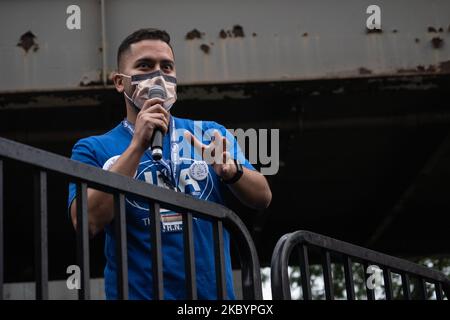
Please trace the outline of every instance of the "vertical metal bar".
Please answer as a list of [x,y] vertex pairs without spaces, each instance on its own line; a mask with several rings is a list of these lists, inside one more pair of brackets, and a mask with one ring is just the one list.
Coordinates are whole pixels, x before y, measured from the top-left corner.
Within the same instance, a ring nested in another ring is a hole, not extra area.
[[105,0],[101,0],[100,2],[101,10],[101,31],[102,53],[102,81],[104,86],[108,85],[107,84],[107,51],[106,30],[106,23],[105,4]]
[[226,296],[226,290],[225,267],[224,253],[223,232],[223,226],[222,221],[217,220],[213,222],[213,234],[214,246],[215,266],[216,276],[217,296],[218,300],[223,300]]
[[40,170],[34,174],[34,221],[35,261],[34,259],[35,266],[36,288],[36,299],[41,300],[48,300],[48,250],[47,227],[47,176],[45,171]]
[[355,300],[355,294],[354,283],[352,265],[352,261],[350,257],[348,256],[344,256],[344,272],[346,288],[347,300]]
[[150,232],[151,242],[152,264],[152,271],[153,275],[152,279],[153,285],[153,296],[154,300],[164,300],[163,268],[162,254],[161,231],[160,206],[158,202],[154,202],[149,204],[150,211]]
[[309,260],[308,253],[308,249],[306,245],[302,244],[298,246],[298,251],[300,266],[301,279],[303,298],[305,300],[311,300],[312,298],[311,286],[310,281]]
[[78,265],[81,270],[81,286],[79,292],[79,300],[86,300],[90,299],[90,285],[89,242],[88,216],[87,203],[87,183],[77,183],[76,187],[77,189],[77,225],[76,223],[77,229],[76,231],[77,235],[77,257]]
[[436,282],[435,284],[436,300],[443,300],[443,297],[442,286],[440,282]]
[[385,291],[386,300],[392,300],[393,298],[392,281],[391,272],[390,268],[386,268],[383,270],[383,274]]
[[420,299],[425,300],[427,300],[427,291],[425,279],[421,278],[418,279],[419,285],[419,293]]
[[187,298],[193,300],[197,300],[196,274],[195,263],[195,254],[193,236],[193,222],[192,213],[187,212],[182,215],[183,219],[183,226],[184,248],[185,270]]
[[331,268],[331,263],[330,252],[325,250],[322,254],[322,262],[324,279],[326,300],[332,300],[335,298],[334,297]]
[[3,211],[3,162],[0,158],[0,300],[3,300],[3,295],[4,273],[4,249],[3,236],[4,238],[3,231],[4,220]]
[[401,274],[403,293],[404,299],[409,300],[411,300],[410,283],[409,275],[404,273]]
[[367,269],[369,265],[368,262],[364,262],[363,264],[364,272],[365,286],[366,290],[367,300],[375,300],[375,298],[374,289],[369,289],[367,285],[367,281],[369,277],[368,272],[367,274]]
[[118,295],[119,299],[126,300],[128,299],[128,271],[127,248],[126,220],[125,209],[125,198],[124,194],[120,193],[114,193],[114,214],[115,212],[114,222],[116,242],[116,252],[118,267],[117,282],[118,288]]

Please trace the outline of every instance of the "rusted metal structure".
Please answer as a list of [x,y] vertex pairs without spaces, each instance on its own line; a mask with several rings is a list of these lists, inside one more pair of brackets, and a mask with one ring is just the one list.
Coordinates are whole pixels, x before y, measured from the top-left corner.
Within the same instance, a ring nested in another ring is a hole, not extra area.
[[178,75],[181,84],[209,84],[345,78],[373,76],[391,76],[397,74],[430,74],[450,72],[450,47],[448,43],[450,2],[442,1],[376,1],[380,8],[381,32],[370,32],[366,25],[369,15],[367,9],[373,1],[344,0],[337,4],[333,1],[252,1],[212,2],[208,1],[156,3],[136,0],[129,2],[114,0],[80,0],[75,3],[79,8],[80,29],[68,29],[67,22],[75,11],[67,10],[73,2],[44,0],[35,2],[6,0],[2,2],[1,19],[1,68],[0,91],[78,89],[83,86],[108,85],[111,73],[116,69],[116,50],[122,39],[131,32],[141,27],[157,26],[171,33],[176,56]]

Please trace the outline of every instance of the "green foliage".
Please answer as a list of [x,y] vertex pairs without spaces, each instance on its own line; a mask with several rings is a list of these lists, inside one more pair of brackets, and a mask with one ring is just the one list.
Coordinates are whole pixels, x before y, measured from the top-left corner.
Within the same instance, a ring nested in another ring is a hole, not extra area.
[[[325,294],[323,276],[323,270],[321,265],[310,265],[311,288],[313,300],[325,299]],[[335,299],[346,299],[346,289],[344,271],[343,265],[334,263],[330,266],[332,267],[333,287]],[[353,263],[352,266],[355,294],[355,298],[359,300],[367,299],[366,288],[366,280],[363,266],[358,263]],[[434,257],[426,257],[418,259],[414,262],[442,272],[448,277],[450,276],[450,258]],[[291,283],[291,293],[293,299],[303,299],[301,284],[300,271],[299,267],[290,267],[289,271]],[[392,273],[391,279],[394,299],[403,299],[403,294],[401,278],[398,274]],[[375,299],[385,299],[384,282],[382,278],[382,273],[380,273],[379,285],[374,287]],[[413,277],[410,279],[411,285],[411,295],[412,299],[420,299],[419,290],[419,280]],[[434,289],[434,285],[427,283],[427,299],[436,299]]]

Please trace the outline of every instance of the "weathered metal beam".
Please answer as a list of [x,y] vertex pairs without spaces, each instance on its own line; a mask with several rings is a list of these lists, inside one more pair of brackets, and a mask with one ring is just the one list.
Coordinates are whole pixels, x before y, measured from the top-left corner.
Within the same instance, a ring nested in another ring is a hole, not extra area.
[[[81,17],[80,29],[69,30],[66,25],[68,4],[64,2],[55,3],[51,0],[27,1],[2,1],[0,19],[8,28],[0,28],[0,44],[2,48],[0,92],[8,90],[31,90],[47,88],[75,88],[111,83],[110,76],[116,65],[116,50],[123,38],[138,28],[152,26],[167,30],[171,35],[177,63],[177,71],[180,84],[207,83],[235,83],[239,82],[362,77],[369,77],[382,75],[450,73],[450,46],[446,44],[449,25],[450,2],[421,0],[376,1],[380,8],[381,32],[368,32],[366,23],[370,15],[367,11],[371,1],[349,0],[337,1],[327,0],[318,2],[313,0],[287,1],[210,1],[157,3],[141,1],[102,1],[78,0]],[[159,12],[172,12],[171,20]],[[26,22],[35,21],[31,29]],[[21,19],[14,18],[20,13]],[[130,24],[130,18],[136,23]]]

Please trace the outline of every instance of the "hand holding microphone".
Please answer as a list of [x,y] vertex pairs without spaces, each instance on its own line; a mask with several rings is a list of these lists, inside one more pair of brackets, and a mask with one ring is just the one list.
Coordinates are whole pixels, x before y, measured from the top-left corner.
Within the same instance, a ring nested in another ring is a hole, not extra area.
[[[151,148],[152,156],[154,160],[161,160],[163,153],[163,133],[160,129],[156,129],[153,133]],[[148,96],[149,99],[158,98],[164,100],[166,99],[166,93],[164,87],[163,87],[159,85],[154,85],[149,89]]]
[[163,107],[165,92],[163,87],[155,85],[148,90],[148,98],[145,102],[141,110],[137,116],[135,126],[135,132],[133,138],[133,142],[143,154],[151,145],[152,156],[156,161],[162,158],[162,144],[163,136],[167,133],[169,126],[169,112]]

